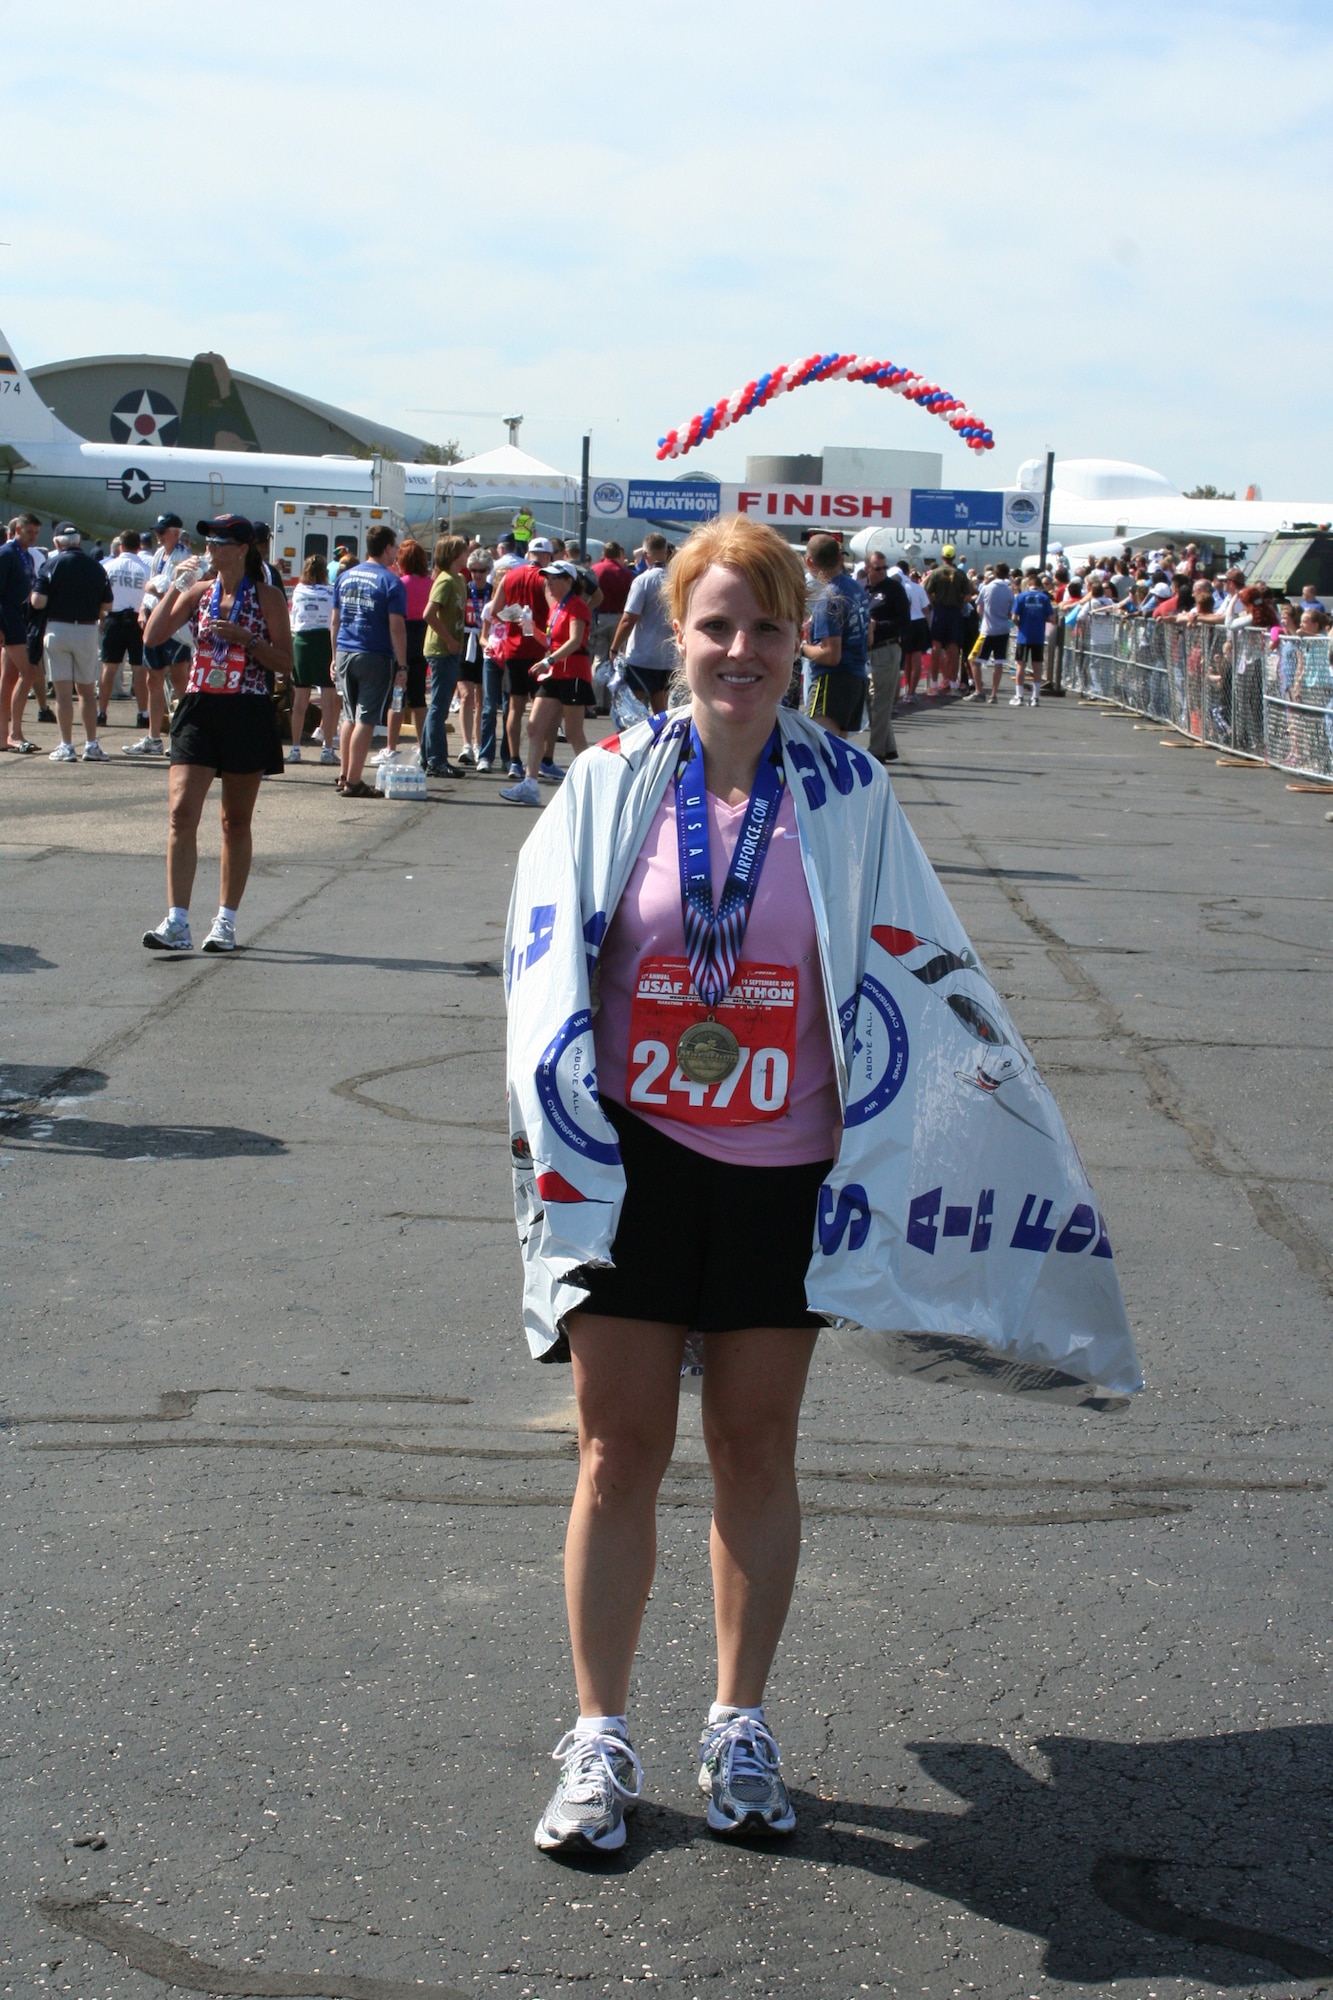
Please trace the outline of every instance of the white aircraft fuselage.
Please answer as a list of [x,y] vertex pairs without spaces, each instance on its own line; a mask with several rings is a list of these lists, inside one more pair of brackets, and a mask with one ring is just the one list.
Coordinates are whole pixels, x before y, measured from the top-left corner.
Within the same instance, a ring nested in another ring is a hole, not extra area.
[[[62,423],[40,398],[0,332],[0,508],[5,518],[25,509],[56,520],[69,519],[88,531],[111,534],[130,527],[145,531],[162,512],[178,513],[190,534],[198,521],[228,512],[272,523],[275,505],[282,500],[330,505],[372,504],[374,469],[372,460],[98,443],[84,440]],[[409,526],[428,526],[437,514],[437,467],[405,464],[405,516]]]

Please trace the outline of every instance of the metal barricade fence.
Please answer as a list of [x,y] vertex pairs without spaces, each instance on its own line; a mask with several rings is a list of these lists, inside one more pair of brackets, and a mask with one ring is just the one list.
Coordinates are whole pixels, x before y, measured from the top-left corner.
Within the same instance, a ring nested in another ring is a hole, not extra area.
[[1283,636],[1274,641],[1267,631],[1112,615],[1082,620],[1064,631],[1064,683],[1089,698],[1105,700],[1161,721],[1201,742],[1298,774],[1333,782],[1333,674],[1327,637]]

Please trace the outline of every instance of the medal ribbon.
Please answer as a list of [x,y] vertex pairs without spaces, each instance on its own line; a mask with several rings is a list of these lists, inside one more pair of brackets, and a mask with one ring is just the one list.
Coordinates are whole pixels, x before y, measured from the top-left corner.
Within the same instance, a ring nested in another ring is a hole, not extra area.
[[785,784],[779,732],[776,726],[761,757],[745,815],[716,910],[712,890],[708,817],[703,748],[693,723],[675,776],[676,813],[683,924],[687,957],[696,992],[709,1008],[722,1001],[734,976]]
[[[244,606],[247,595],[254,589],[249,577],[242,576],[233,599],[230,622],[240,622],[239,615]],[[215,581],[208,603],[208,616],[210,627],[218,619],[222,595],[222,580],[220,576]],[[219,666],[226,666],[230,651],[230,642],[222,639],[213,639],[212,644],[213,660]]]

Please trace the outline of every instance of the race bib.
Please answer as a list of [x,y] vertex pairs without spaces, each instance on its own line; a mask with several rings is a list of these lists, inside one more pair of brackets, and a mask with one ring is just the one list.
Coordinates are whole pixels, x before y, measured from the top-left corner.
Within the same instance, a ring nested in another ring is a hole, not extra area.
[[[626,1101],[629,1107],[703,1128],[736,1127],[774,1119],[786,1113],[795,1059],[799,978],[797,967],[740,962],[726,997],[711,1011],[696,996],[685,957],[653,957],[642,960],[632,1003]],[[731,1073],[717,1083],[697,1083],[684,1076],[674,1054],[683,1032],[711,1014],[737,1037],[741,1053]]]

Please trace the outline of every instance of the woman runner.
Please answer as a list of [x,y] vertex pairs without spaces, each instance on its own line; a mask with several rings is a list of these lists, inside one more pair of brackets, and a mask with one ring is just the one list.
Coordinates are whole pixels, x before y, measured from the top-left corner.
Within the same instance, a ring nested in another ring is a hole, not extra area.
[[214,775],[221,779],[221,904],[202,949],[209,953],[235,950],[235,917],[248,877],[252,854],[251,820],[262,777],[283,771],[283,750],[272,696],[275,675],[291,673],[293,661],[288,609],[283,589],[268,583],[249,520],[233,514],[197,524],[215,573],[198,581],[191,565],[181,565],[149,618],[144,643],[160,647],[187,625],[193,625],[195,645],[187,689],[173,716],[170,753],[167,917],[142,939],[149,949],[183,952],[192,949],[188,908],[196,869],[198,824]]

